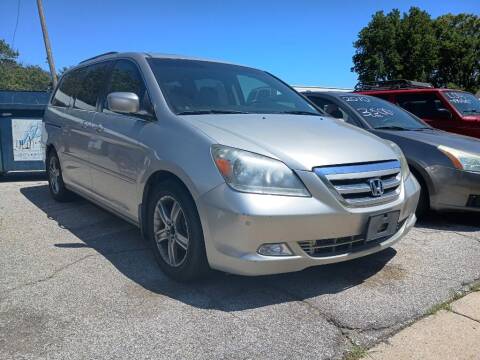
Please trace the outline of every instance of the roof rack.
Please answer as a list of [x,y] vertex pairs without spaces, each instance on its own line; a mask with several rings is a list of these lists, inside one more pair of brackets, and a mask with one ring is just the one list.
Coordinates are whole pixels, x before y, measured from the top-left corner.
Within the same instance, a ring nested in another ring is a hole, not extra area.
[[116,51],[112,51],[110,52],[102,53],[102,54],[86,59],[80,62],[80,63],[84,63],[89,61],[92,60],[105,56],[119,53]]
[[386,90],[409,89],[416,89],[433,88],[433,85],[429,83],[402,79],[397,80],[378,81],[370,82],[363,82],[358,83],[355,87],[355,91],[376,90]]

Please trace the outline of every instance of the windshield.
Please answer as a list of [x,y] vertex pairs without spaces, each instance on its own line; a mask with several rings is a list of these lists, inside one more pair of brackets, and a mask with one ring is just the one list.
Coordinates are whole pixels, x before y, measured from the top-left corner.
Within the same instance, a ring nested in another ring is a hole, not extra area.
[[320,113],[301,96],[274,77],[262,71],[240,66],[204,61],[174,59],[148,59],[151,68],[171,110],[177,114],[204,114],[247,113],[274,113],[320,115]]
[[469,93],[462,92],[456,91],[448,91],[444,93],[448,101],[460,112],[464,115],[473,115],[480,114],[480,100],[473,95]]
[[376,129],[401,130],[415,130],[429,128],[425,123],[411,114],[387,101],[374,97],[362,95],[345,95],[340,98],[347,103],[371,126]]

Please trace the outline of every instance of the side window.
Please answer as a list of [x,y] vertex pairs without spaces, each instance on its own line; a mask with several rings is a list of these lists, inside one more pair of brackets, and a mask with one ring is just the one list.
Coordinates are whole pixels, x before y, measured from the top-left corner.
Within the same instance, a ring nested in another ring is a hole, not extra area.
[[432,93],[418,93],[414,94],[405,94],[397,95],[396,98],[399,105],[403,108],[421,118],[434,118],[437,114],[439,109],[444,107],[441,101],[436,94]]
[[78,82],[79,82],[73,108],[90,111],[95,111],[98,97],[99,97],[102,87],[105,81],[106,73],[108,65],[105,63],[100,63],[83,68],[78,70]]
[[[126,60],[117,61],[112,70],[109,87],[107,93],[118,92],[129,92],[134,93],[138,96],[140,103],[140,111],[145,111],[151,115],[153,112],[153,108],[149,99],[145,84],[141,75],[137,67],[133,62]],[[106,102],[104,107],[106,108]]]
[[64,75],[59,86],[56,91],[51,103],[53,106],[62,107],[69,107],[73,102],[74,91],[74,87],[72,83],[72,77],[70,73]]
[[332,101],[328,99],[315,96],[316,97],[309,97],[310,100],[322,110],[329,115],[337,119],[343,120],[352,123],[357,124],[350,120],[347,112],[343,108]]

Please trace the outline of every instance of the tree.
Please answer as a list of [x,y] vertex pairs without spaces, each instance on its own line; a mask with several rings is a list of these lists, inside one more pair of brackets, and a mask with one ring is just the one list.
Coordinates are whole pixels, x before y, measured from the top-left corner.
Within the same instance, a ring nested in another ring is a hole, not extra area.
[[480,88],[480,18],[473,15],[464,14],[454,15],[449,14],[437,18],[434,25],[436,37],[439,43],[439,50],[438,70],[434,75],[434,80],[438,85],[443,86],[461,87],[469,91],[474,92]]
[[51,85],[51,79],[50,74],[38,66],[30,65],[23,65],[17,61],[19,53],[11,48],[4,40],[0,39],[0,90],[32,90],[43,91],[48,89]]
[[374,14],[369,25],[361,30],[357,41],[353,44],[357,50],[353,58],[354,66],[352,70],[358,73],[360,81],[384,80],[396,77],[401,69],[400,55],[397,48],[398,41],[400,30],[400,11],[394,10],[386,16],[382,10]]
[[401,16],[399,10],[393,10],[386,15],[382,12],[375,13],[368,25],[361,30],[354,44],[356,51],[353,57],[353,71],[357,72],[359,81],[363,82],[406,78],[412,80],[432,82],[435,86],[444,87],[449,86],[474,91],[480,88],[480,20],[478,16],[466,14],[454,15],[448,14],[435,19],[431,18],[429,14],[413,6],[409,11]]

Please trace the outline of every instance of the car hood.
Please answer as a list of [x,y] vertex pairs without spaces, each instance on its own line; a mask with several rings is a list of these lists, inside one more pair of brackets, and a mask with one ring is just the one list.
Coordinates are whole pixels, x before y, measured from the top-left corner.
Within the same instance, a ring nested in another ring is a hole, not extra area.
[[435,129],[424,129],[426,130],[412,131],[401,131],[379,130],[374,132],[383,138],[382,134],[388,133],[388,138],[395,142],[400,141],[403,139],[407,139],[411,142],[417,142],[427,144],[435,147],[442,145],[452,148],[468,152],[480,154],[480,141],[474,138],[470,137],[447,132]]
[[294,170],[310,170],[314,167],[328,165],[389,160],[398,158],[390,147],[377,137],[365,131],[336,120],[319,116],[279,114],[238,114],[216,115],[189,115],[180,117],[198,128],[217,143],[257,153],[281,160]]

